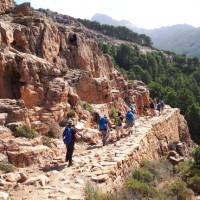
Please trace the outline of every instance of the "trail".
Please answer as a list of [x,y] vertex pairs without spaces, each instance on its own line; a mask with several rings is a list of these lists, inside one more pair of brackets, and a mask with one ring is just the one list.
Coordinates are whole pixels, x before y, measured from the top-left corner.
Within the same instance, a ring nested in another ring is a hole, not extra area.
[[[138,149],[141,141],[152,128],[152,125],[157,123],[162,122],[168,118],[174,113],[176,112],[176,109],[171,109],[169,108],[164,111],[163,115],[150,118],[140,117],[136,122],[135,129],[132,135],[120,139],[120,140],[108,145],[104,146],[100,143],[94,146],[88,146],[84,144],[76,144],[74,156],[74,165],[69,168],[65,163],[59,162],[59,159],[64,159],[64,152],[61,158],[58,158],[58,162],[55,168],[55,169],[45,171],[41,170],[43,166],[36,166],[24,169],[24,172],[30,177],[35,177],[45,175],[49,178],[49,183],[43,186],[39,185],[29,185],[31,186],[22,185],[14,190],[10,191],[11,197],[16,200],[23,200],[27,199],[32,200],[42,200],[51,199],[60,200],[71,199],[75,200],[80,199],[84,199],[84,189],[87,181],[97,182],[103,187],[109,188],[111,183],[116,183],[120,182],[124,172],[121,168],[121,164],[137,149]],[[140,162],[136,160],[135,162]]]

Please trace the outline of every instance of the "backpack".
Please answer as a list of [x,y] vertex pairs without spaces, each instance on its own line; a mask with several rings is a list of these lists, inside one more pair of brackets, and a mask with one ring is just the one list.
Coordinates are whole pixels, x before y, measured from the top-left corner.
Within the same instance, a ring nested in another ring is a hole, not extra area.
[[163,101],[162,100],[160,104],[163,109],[165,105]]
[[129,111],[126,116],[126,120],[129,122],[133,122],[134,120],[134,114],[130,111]]
[[63,139],[64,143],[68,145],[72,142],[73,138],[72,128],[65,128],[63,135]]
[[101,117],[103,118],[100,118],[99,123],[99,129],[102,130],[106,130],[107,129],[107,125],[108,121],[105,117]]
[[157,110],[160,110],[161,108],[161,104],[159,102],[157,105]]

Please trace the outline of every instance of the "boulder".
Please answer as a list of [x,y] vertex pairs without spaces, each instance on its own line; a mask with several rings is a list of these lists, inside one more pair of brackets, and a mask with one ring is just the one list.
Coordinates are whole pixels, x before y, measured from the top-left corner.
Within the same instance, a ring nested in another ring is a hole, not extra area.
[[11,138],[12,136],[12,132],[9,128],[2,126],[0,126],[0,139],[2,139]]
[[6,122],[8,114],[9,113],[0,113],[0,126],[4,126]]
[[4,13],[13,9],[14,8],[14,4],[15,5],[13,0],[1,0],[0,3],[0,14]]
[[17,5],[14,9],[14,13],[18,15],[20,15],[27,16],[32,15],[32,11],[31,4],[28,2],[24,3],[21,3],[23,4]]
[[28,178],[26,174],[25,173],[21,173],[17,172],[18,173],[9,173],[1,176],[1,179],[2,177],[5,181],[14,183],[18,183],[18,182],[20,183],[25,182]]
[[41,186],[47,186],[45,185],[49,183],[49,178],[48,177],[44,175],[39,175],[41,176],[29,178],[24,184],[27,185],[37,185],[38,182]]
[[9,196],[10,195],[6,192],[0,191],[0,200],[8,200]]
[[93,104],[107,103],[112,101],[112,94],[111,90],[112,90],[108,79],[104,78],[93,78],[88,75],[83,74],[83,75],[79,80],[79,81],[76,85],[77,94],[78,94],[81,100],[86,101]]
[[6,154],[2,153],[0,153],[0,162],[8,162],[8,158]]
[[43,145],[33,146],[23,146],[21,144],[18,151],[7,151],[8,158],[9,162],[16,166],[17,167],[24,167],[29,166],[34,164],[39,163],[45,158],[51,158],[55,156],[54,152],[49,148],[48,147]]

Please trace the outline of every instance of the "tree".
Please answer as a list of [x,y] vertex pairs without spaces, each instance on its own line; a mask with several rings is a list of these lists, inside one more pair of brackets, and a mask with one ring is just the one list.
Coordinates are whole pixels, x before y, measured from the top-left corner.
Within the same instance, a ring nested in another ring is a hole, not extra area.
[[164,88],[160,84],[155,82],[151,82],[148,86],[149,86],[149,88],[152,98],[154,98],[163,99],[164,93]]
[[178,90],[180,91],[177,91],[178,96],[177,100],[178,100],[177,104],[179,108],[180,108],[182,113],[185,114],[187,110],[188,107],[192,105],[195,101],[194,95],[193,94],[189,89],[185,88],[182,89]]
[[186,114],[186,118],[188,123],[188,125],[190,129],[191,135],[193,140],[199,144],[200,144],[200,132],[199,134],[200,128],[200,108],[199,104],[195,103],[192,104],[192,105],[188,107]]
[[168,87],[166,88],[165,89],[165,93],[164,91],[165,95],[164,98],[167,104],[168,104],[174,107],[177,107],[177,94],[175,90],[172,88]]

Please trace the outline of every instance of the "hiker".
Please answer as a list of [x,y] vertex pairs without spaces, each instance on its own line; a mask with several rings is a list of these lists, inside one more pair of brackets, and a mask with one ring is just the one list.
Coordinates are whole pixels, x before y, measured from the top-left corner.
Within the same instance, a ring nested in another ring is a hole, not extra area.
[[134,102],[130,107],[132,113],[135,114],[136,114],[136,104]]
[[182,147],[184,147],[182,142],[178,142],[176,146],[176,151],[177,151],[179,155],[184,157],[185,153],[184,152],[184,148]]
[[135,116],[132,111],[133,110],[131,110],[127,112],[126,117],[126,128],[128,128],[128,130],[129,136],[132,132],[131,128],[132,130],[132,128],[135,124]]
[[107,140],[109,135],[109,129],[110,123],[106,115],[103,116],[105,117],[101,117],[99,121],[99,129],[102,135],[102,138],[103,146],[105,146]]
[[97,127],[100,119],[100,116],[98,112],[94,112],[93,115],[93,122],[95,123],[95,127],[97,124]]
[[148,116],[148,105],[145,104],[143,107],[143,112],[144,116]]
[[158,110],[160,116],[161,112],[161,106],[160,102],[159,102],[156,107],[156,110]]
[[67,150],[66,155],[65,162],[69,162],[68,167],[69,165],[69,167],[73,165],[72,159],[74,148],[76,133],[76,131],[74,127],[73,126],[73,121],[70,119],[68,119],[66,128],[65,129],[63,133],[63,140],[66,145]]
[[116,128],[117,136],[117,140],[119,140],[121,135],[123,135],[123,128],[122,124],[123,120],[123,116],[122,116],[121,112],[118,112],[117,120],[116,124],[117,122]]
[[175,149],[170,150],[167,157],[171,164],[172,164],[173,168],[173,172],[175,175],[176,171],[176,168],[179,163],[185,160],[184,156],[183,143],[179,142],[175,145]]
[[149,107],[150,105],[150,110],[151,116],[155,116],[155,105],[153,101],[152,100],[150,104]]
[[165,104],[163,100],[160,102],[161,112],[162,115],[165,105]]

